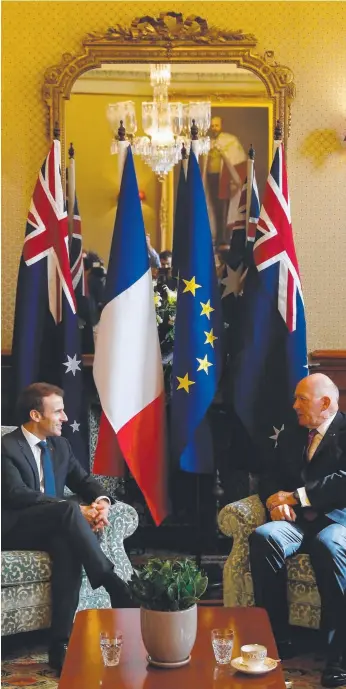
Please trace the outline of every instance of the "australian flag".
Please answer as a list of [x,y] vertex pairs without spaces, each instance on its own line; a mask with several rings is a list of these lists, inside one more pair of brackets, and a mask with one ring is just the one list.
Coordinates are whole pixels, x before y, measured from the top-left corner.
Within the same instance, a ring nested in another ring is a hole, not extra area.
[[68,420],[63,426],[63,432],[70,441],[76,458],[88,470],[88,458],[81,415],[82,385],[82,366],[75,297],[69,261],[68,240],[68,223],[62,189],[60,161],[61,157],[60,142],[55,139],[41,169],[33,194],[27,220],[26,232],[19,270],[16,300],[12,355],[16,396],[25,387],[34,382],[44,381],[60,386],[65,392],[64,404]]
[[241,323],[241,344],[233,355],[232,400],[235,411],[256,446],[264,451],[266,456],[276,446],[278,435],[294,415],[292,408],[294,392],[297,382],[308,374],[305,317],[302,290],[292,231],[287,176],[283,146],[280,142],[277,146],[266,186],[253,249],[253,265],[248,267],[241,299],[242,318]]
[[173,387],[171,409],[171,435],[174,461],[181,469],[196,473],[210,473],[213,469],[213,457],[210,431],[206,415],[215,395],[220,375],[220,340],[221,308],[209,221],[201,175],[195,153],[190,153],[186,185],[185,210],[185,240],[184,253],[179,262],[179,280],[172,375]]

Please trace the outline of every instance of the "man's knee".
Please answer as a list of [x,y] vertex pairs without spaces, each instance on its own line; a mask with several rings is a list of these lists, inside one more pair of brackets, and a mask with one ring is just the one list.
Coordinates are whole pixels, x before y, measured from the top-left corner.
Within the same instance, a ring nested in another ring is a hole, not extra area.
[[249,538],[249,547],[251,553],[263,551],[267,549],[270,536],[272,530],[269,528],[272,524],[265,524],[255,529],[250,535]]
[[54,507],[57,519],[61,524],[69,522],[72,519],[78,519],[81,514],[80,508],[79,504],[75,501],[69,500],[62,500],[59,502],[55,503]]
[[338,524],[331,524],[316,535],[311,544],[310,549],[310,557],[315,566],[321,564],[324,568],[336,560],[342,557],[346,566],[346,528]]

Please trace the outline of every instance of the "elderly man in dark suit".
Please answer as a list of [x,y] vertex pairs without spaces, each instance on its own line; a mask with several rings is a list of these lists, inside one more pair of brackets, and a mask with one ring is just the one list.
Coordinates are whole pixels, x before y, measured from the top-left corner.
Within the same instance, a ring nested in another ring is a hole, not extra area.
[[[126,584],[114,572],[113,565],[104,554],[100,547],[96,532],[108,525],[109,498],[102,495],[100,484],[86,473],[74,456],[67,440],[61,436],[62,424],[67,421],[63,401],[63,392],[60,388],[44,383],[34,383],[22,392],[18,401],[18,411],[22,426],[2,438],[2,549],[7,550],[43,550],[50,553],[52,560],[52,611],[51,644],[49,650],[49,663],[60,675],[78,601],[83,565],[93,589],[103,585],[109,593],[113,607],[132,607],[132,601]],[[64,485],[80,497],[84,504],[80,504],[74,499],[64,499]]]
[[262,481],[261,497],[266,506],[271,521],[255,530],[250,537],[250,560],[256,605],[267,608],[281,655],[287,655],[290,651],[285,560],[299,550],[309,553],[321,598],[322,626],[327,635],[327,664],[322,675],[322,686],[335,687],[346,684],[346,416],[338,410],[338,389],[326,375],[316,373],[300,381],[296,388],[294,407],[299,425],[290,429],[284,429],[279,436],[275,460],[272,470]]

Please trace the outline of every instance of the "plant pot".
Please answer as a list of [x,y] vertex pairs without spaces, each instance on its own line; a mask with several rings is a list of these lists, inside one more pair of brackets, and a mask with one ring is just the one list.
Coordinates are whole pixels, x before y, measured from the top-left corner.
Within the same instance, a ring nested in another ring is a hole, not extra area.
[[173,611],[157,611],[140,608],[141,630],[144,645],[149,655],[154,661],[172,663],[183,661],[189,656],[196,640],[197,628],[197,606],[195,605],[185,610],[172,612]]

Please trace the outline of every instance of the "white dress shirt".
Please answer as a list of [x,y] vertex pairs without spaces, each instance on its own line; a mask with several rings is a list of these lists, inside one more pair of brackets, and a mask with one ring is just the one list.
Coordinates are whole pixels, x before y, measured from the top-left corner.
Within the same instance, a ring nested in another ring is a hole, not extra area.
[[[38,443],[42,440],[36,436],[29,431],[22,425],[21,428],[23,434],[28,443],[36,461],[39,479],[40,485],[40,490],[43,494],[44,490],[44,479],[43,468],[41,458],[42,450],[38,447]],[[108,496],[100,496],[94,500],[97,502],[101,500],[106,500],[110,503]]]
[[[314,436],[308,451],[308,461],[311,461],[318,447],[331,424],[336,416],[337,412],[336,412],[327,419],[316,429],[317,431],[316,435]],[[304,487],[301,487],[297,489],[300,501],[302,507],[310,507],[311,504],[307,496],[306,491]]]

